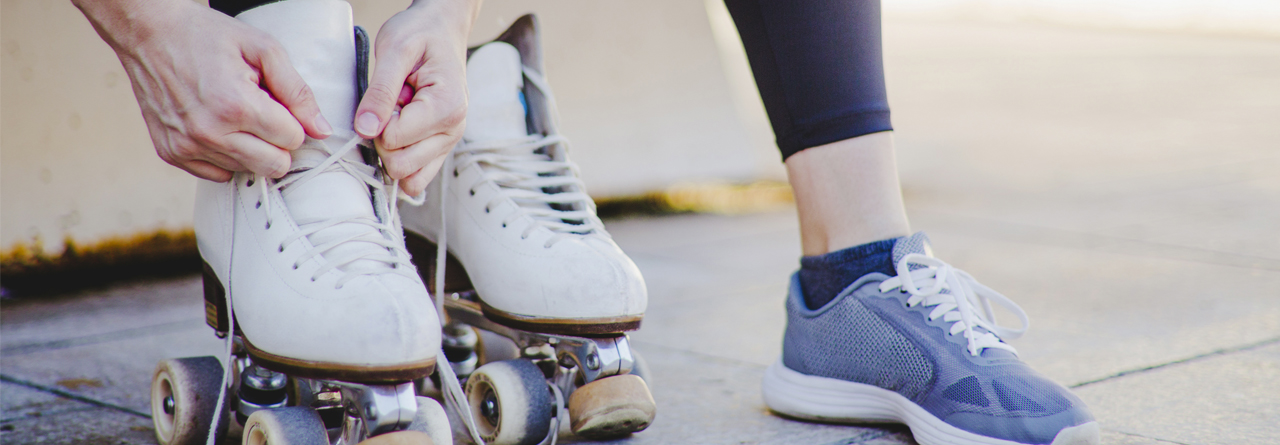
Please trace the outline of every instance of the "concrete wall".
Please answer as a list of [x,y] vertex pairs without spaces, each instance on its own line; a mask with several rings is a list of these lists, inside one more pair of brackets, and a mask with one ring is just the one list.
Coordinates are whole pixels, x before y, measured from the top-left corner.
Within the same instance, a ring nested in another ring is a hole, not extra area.
[[[544,26],[549,81],[557,93],[564,129],[591,193],[597,196],[627,195],[661,188],[678,181],[781,179],[782,173],[740,46],[722,52],[723,42],[737,42],[723,30],[727,17],[718,3],[708,3],[720,26],[718,46],[705,3],[685,0],[664,0],[639,3],[618,1],[538,1],[488,0],[475,28],[474,43],[494,37],[519,15],[536,8]],[[41,239],[45,252],[58,253],[66,237],[81,243],[163,229],[190,227],[195,180],[156,157],[124,70],[108,46],[100,40],[85,18],[67,0],[2,0],[0,58],[0,250]],[[404,1],[352,0],[357,23],[375,34],[382,22],[408,4]]]

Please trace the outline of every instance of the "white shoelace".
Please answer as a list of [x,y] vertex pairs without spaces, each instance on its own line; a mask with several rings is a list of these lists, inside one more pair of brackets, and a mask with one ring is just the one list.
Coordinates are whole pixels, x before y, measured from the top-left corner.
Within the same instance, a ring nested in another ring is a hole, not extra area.
[[[317,232],[340,224],[351,223],[367,225],[376,229],[335,239],[313,246],[295,260],[294,267],[314,257],[321,256],[325,262],[312,274],[313,281],[329,271],[359,260],[370,260],[382,263],[386,266],[382,268],[345,271],[335,285],[338,289],[357,276],[396,273],[415,278],[416,273],[408,254],[400,244],[387,234],[394,234],[399,212],[395,204],[398,196],[398,180],[387,183],[378,177],[376,167],[347,160],[342,157],[357,147],[364,139],[359,136],[354,136],[319,165],[303,172],[292,173],[277,182],[266,178],[256,178],[261,186],[261,202],[267,214],[271,214],[270,191],[280,191],[282,196],[286,195],[322,173],[343,171],[360,180],[374,190],[386,192],[388,187],[391,189],[385,202],[374,201],[375,205],[381,204],[382,208],[374,213],[387,216],[385,222],[365,216],[337,217],[320,220],[294,220],[301,230],[283,240],[279,248],[282,252],[290,244]],[[378,245],[386,249],[385,253],[368,249],[333,258],[323,257],[324,253],[342,244],[353,241],[366,242]],[[272,222],[268,218],[267,227]]]
[[[556,161],[551,154],[537,152],[557,144],[567,144],[567,139],[555,133],[546,135],[535,134],[517,138],[468,143],[461,140],[445,158],[440,174],[441,225],[437,243],[436,267],[434,283],[437,294],[435,300],[442,327],[447,323],[444,306],[444,293],[447,252],[447,196],[456,170],[479,164],[485,172],[481,178],[470,186],[468,192],[474,194],[476,188],[488,182],[496,184],[500,192],[484,205],[486,212],[507,199],[512,200],[518,208],[502,221],[503,228],[527,216],[533,221],[521,232],[521,239],[526,238],[539,228],[546,228],[554,234],[543,245],[550,249],[556,242],[571,236],[608,236],[596,214],[595,204],[587,194],[576,165],[569,161]],[[465,395],[446,357],[440,353],[436,365],[441,368],[441,379],[446,405],[460,417],[466,431],[476,445],[484,445]],[[535,71],[525,65],[523,75],[545,98],[552,120],[556,117],[554,100],[546,81]],[[550,385],[556,397],[556,413],[547,436],[539,445],[554,445],[557,440],[560,419],[568,415],[559,388]],[[419,206],[425,198],[421,199],[406,201]],[[560,190],[550,194],[547,189]]]
[[[912,295],[907,301],[908,306],[922,305],[935,308],[928,316],[929,322],[938,319],[952,323],[949,333],[954,335],[963,333],[968,343],[968,353],[978,357],[985,348],[1001,349],[1016,353],[1013,347],[1001,341],[1001,338],[1014,339],[1020,337],[1029,328],[1029,319],[1024,311],[1010,299],[980,283],[969,274],[935,258],[919,254],[908,254],[895,265],[898,275],[882,282],[879,287],[881,292],[887,292],[898,287]],[[1023,327],[1017,330],[997,325],[991,304],[992,300],[1014,313],[1020,320]],[[974,306],[981,306],[983,310],[981,314],[975,310]],[[978,332],[977,327],[984,328],[987,332]]]

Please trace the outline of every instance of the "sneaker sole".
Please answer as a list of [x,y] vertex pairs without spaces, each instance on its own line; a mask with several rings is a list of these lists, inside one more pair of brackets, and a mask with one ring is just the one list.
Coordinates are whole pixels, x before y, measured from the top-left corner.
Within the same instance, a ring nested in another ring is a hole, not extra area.
[[266,352],[254,347],[248,339],[244,338],[245,349],[254,362],[271,370],[288,374],[294,377],[323,380],[333,380],[369,384],[396,384],[423,378],[430,376],[435,370],[436,358],[394,365],[358,365],[302,360],[283,357]]
[[[830,423],[871,422],[889,422],[906,424],[911,430],[916,441],[923,445],[1027,445],[1018,442],[986,437],[949,425],[898,393],[870,385],[823,377],[806,375],[787,368],[779,360],[765,371],[762,388],[765,403],[773,411],[786,417]],[[1100,443],[1100,430],[1097,421],[1066,428],[1060,431],[1050,445],[1096,445]]]

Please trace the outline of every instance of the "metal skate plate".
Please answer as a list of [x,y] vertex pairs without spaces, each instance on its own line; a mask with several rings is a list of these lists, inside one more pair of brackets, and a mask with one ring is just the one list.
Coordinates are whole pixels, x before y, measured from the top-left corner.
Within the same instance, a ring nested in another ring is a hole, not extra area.
[[625,333],[600,337],[580,337],[556,334],[537,333],[511,328],[493,321],[484,316],[475,298],[474,291],[449,294],[445,302],[446,313],[451,320],[473,326],[508,338],[515,342],[524,358],[535,359],[555,359],[557,365],[555,373],[547,379],[555,384],[567,398],[577,387],[605,377],[629,373],[636,363],[630,349],[629,338]]

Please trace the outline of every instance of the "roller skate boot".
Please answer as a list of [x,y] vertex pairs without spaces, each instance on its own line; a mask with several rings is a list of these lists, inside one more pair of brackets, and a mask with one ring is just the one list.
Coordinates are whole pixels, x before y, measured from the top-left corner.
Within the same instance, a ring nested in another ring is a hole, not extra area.
[[398,222],[395,183],[382,175],[372,148],[351,129],[368,55],[368,36],[353,25],[350,6],[341,0],[286,0],[248,10],[235,17],[279,40],[293,65],[312,90],[324,116],[338,128],[327,140],[308,139],[292,153],[290,172],[279,180],[238,172],[228,184],[200,181],[197,189],[196,234],[204,262],[206,321],[227,343],[226,359],[199,357],[161,361],[154,375],[151,396],[156,435],[161,444],[218,443],[232,418],[243,424],[245,444],[353,444],[369,439],[370,443],[452,443],[451,432],[439,402],[418,396],[414,381],[433,373],[442,342],[439,318],[425,287],[409,259]]
[[[1028,444],[1078,445],[1099,444],[1099,426],[1081,400],[1065,388],[1044,377],[1019,360],[1015,349],[1002,340],[1019,337],[1029,324],[1025,313],[1012,301],[930,254],[926,235],[920,233],[897,240],[892,246],[893,277],[876,271],[860,277],[819,309],[806,305],[799,273],[793,275],[787,302],[788,322],[784,338],[782,359],[766,370],[762,392],[769,409],[786,416],[828,422],[895,422],[908,424],[916,441],[924,445],[1005,445]],[[1021,318],[1022,328],[1015,330],[995,324],[991,301],[1003,306]]]
[[419,207],[402,205],[407,243],[425,281],[434,289],[450,322],[445,328],[445,350],[454,371],[466,380],[466,395],[482,441],[501,444],[534,444],[554,433],[561,418],[554,394],[567,400],[570,429],[580,436],[599,438],[621,436],[645,429],[653,420],[655,407],[625,332],[638,329],[647,303],[647,292],[639,270],[609,237],[567,154],[567,141],[557,133],[553,97],[545,82],[535,17],[527,14],[496,40],[469,50],[467,67],[469,104],[465,134],[425,193],[426,203]]

